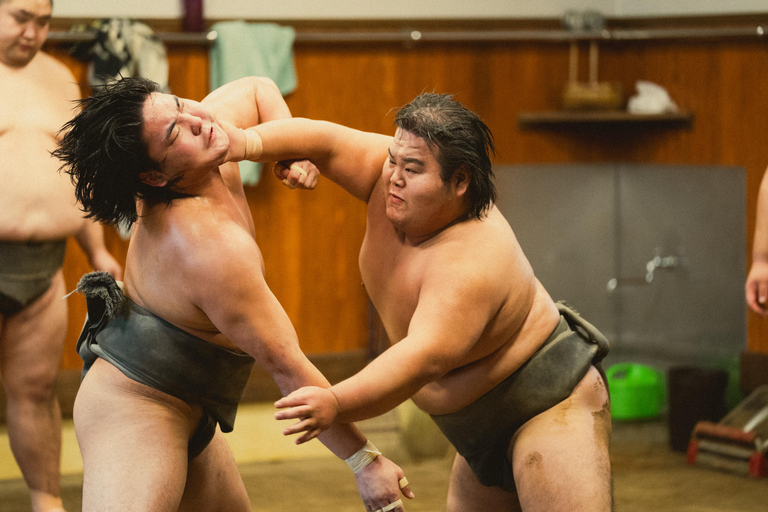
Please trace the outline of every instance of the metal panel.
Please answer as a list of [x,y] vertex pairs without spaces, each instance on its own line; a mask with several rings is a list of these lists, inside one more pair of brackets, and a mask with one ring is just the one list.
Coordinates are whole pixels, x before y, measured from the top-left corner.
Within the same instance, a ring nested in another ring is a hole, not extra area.
[[508,220],[533,268],[536,275],[554,299],[567,301],[608,336],[615,332],[614,302],[605,292],[605,283],[616,274],[613,254],[615,243],[615,167],[608,165],[575,165],[521,165],[500,167],[495,170],[498,193],[497,207]]
[[740,168],[689,166],[635,166],[621,165],[619,174],[619,226],[617,246],[620,276],[627,278],[647,276],[642,285],[617,287],[620,344],[630,352],[649,353],[660,359],[692,363],[726,359],[746,348],[746,312],[743,290],[746,275],[745,172]]
[[745,172],[742,168],[611,164],[570,164],[566,165],[517,165],[496,168],[499,210],[507,217],[536,273],[553,298],[569,301],[612,340],[611,364],[621,361],[643,362],[663,367],[673,364],[706,364],[731,359],[746,347],[746,312],[742,288],[746,274]]

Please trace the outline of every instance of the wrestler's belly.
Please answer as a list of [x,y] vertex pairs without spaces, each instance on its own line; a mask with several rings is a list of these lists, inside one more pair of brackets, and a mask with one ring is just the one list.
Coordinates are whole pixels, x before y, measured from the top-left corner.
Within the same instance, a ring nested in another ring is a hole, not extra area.
[[59,162],[48,153],[54,148],[53,138],[48,135],[17,134],[13,133],[4,133],[0,139],[0,202],[3,206],[0,210],[0,240],[51,240],[64,238],[77,232],[84,225],[83,214],[79,209],[69,175],[58,172]]
[[508,342],[492,353],[474,362],[451,371],[440,379],[430,383],[413,395],[412,399],[417,406],[429,414],[450,414],[470,404],[485,394],[522,366],[546,340],[555,328],[559,319],[559,314],[552,300],[544,290],[540,288],[542,293],[538,293],[527,319],[520,329]]

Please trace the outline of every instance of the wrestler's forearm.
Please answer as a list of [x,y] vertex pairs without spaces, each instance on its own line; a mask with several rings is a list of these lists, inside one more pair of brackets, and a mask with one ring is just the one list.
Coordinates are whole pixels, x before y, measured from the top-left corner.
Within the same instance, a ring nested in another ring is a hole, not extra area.
[[767,168],[760,185],[757,203],[757,211],[752,254],[754,260],[768,262],[768,170]]
[[[302,354],[297,351],[293,357],[272,368],[270,372],[284,395],[287,395],[303,386],[313,386],[329,388],[330,384],[321,372]],[[351,456],[365,444],[366,438],[353,424],[336,422],[322,434],[317,437],[330,451],[340,458],[345,459]]]
[[318,440],[327,448],[338,457],[342,459],[347,459],[361,448],[366,442],[366,438],[353,423],[335,423],[327,430],[318,436]]
[[258,148],[258,157],[254,159],[255,151],[246,159],[266,162],[303,159],[308,159],[317,167],[324,176],[337,184],[359,199],[367,201],[375,184],[381,173],[382,165],[386,158],[391,137],[357,130],[329,122],[298,118],[287,120],[278,120],[249,128],[249,147]]
[[293,118],[289,120],[278,119],[251,127],[245,130],[249,143],[245,158],[249,160],[267,162],[307,158],[318,164],[327,164],[333,142],[331,136],[330,123],[302,118]]
[[118,281],[122,280],[122,268],[120,264],[109,252],[106,247],[104,240],[103,228],[100,224],[86,220],[86,225],[74,236],[86,255],[90,264],[94,270],[108,272]]
[[81,228],[74,236],[78,244],[85,254],[89,261],[93,260],[94,255],[101,251],[106,251],[104,239],[103,229],[102,225],[89,219],[85,219]]
[[331,387],[338,403],[339,411],[337,420],[343,422],[354,422],[378,416],[391,410],[412,396],[425,385],[442,375],[443,371],[405,349],[404,341],[391,347],[355,375]]

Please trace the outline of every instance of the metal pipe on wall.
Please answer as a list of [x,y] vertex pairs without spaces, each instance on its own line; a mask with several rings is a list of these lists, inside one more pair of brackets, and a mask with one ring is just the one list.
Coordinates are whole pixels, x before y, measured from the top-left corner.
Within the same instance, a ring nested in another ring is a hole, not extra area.
[[[406,29],[395,31],[296,31],[295,43],[385,43],[400,42],[406,44],[412,44],[422,42],[464,42],[471,43],[494,42],[527,42],[613,41],[698,40],[711,40],[749,38],[768,39],[768,24],[736,27],[655,28],[651,29],[606,29],[597,31],[545,30],[490,30],[486,31],[470,30],[426,30]],[[217,35],[215,31],[206,32],[156,32],[157,37],[167,44],[194,44],[209,45],[215,42]],[[76,33],[65,31],[51,31],[47,39],[52,42],[67,43],[85,42],[93,39],[93,34],[80,32]]]

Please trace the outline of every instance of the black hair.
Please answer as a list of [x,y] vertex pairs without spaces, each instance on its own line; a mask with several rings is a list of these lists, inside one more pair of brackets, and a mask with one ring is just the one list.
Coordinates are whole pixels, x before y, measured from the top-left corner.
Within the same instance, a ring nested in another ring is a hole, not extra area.
[[76,196],[87,216],[108,224],[131,224],[137,220],[136,198],[167,202],[187,195],[173,188],[182,176],[180,175],[163,187],[154,187],[141,181],[138,175],[153,170],[159,170],[159,164],[150,158],[147,146],[142,139],[143,119],[143,107],[150,94],[161,91],[158,84],[143,77],[125,77],[112,83],[96,87],[93,96],[77,101],[82,108],[79,113],[62,127],[61,132],[66,132],[51,155],[60,159],[62,163],[60,170],[69,174],[75,187]]
[[395,122],[399,128],[423,139],[436,151],[436,157],[441,167],[441,177],[444,183],[448,183],[458,169],[464,167],[469,173],[470,218],[482,218],[496,200],[496,190],[493,180],[494,176],[490,157],[495,151],[492,133],[479,116],[454,99],[452,95],[432,93],[423,93],[397,112]]

